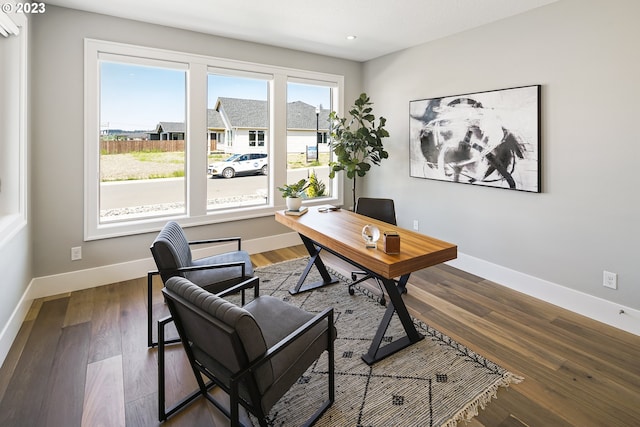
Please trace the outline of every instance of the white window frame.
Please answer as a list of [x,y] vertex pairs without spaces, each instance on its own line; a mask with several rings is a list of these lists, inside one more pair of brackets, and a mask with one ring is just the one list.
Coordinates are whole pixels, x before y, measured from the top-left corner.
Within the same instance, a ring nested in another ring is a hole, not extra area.
[[[231,75],[254,75],[269,76],[269,95],[268,102],[270,111],[267,148],[267,153],[277,153],[286,150],[286,134],[287,82],[293,81],[330,86],[334,91],[332,109],[341,114],[343,102],[344,76],[300,70],[132,45],[85,38],[85,172],[84,176],[85,204],[85,241],[151,232],[159,229],[169,220],[175,220],[185,227],[219,222],[234,221],[273,215],[276,210],[285,208],[284,200],[275,189],[286,182],[286,156],[269,155],[268,189],[269,197],[266,205],[207,211],[206,197],[198,196],[207,193],[207,181],[207,157],[201,154],[207,152],[207,75],[210,70],[227,72]],[[187,64],[186,171],[186,214],[161,216],[108,223],[99,223],[99,164],[100,104],[99,57],[108,54],[130,58],[134,61],[164,61]],[[343,174],[338,174],[332,182],[332,197],[311,200],[305,203],[309,205],[328,203],[341,205],[343,200]],[[226,143],[231,143],[233,139],[229,137]]]
[[28,21],[22,12],[4,16],[15,30],[5,36],[0,36],[3,59],[0,63],[1,88],[0,123],[0,248],[27,225],[28,196],[27,191],[28,186],[27,161],[28,129]]

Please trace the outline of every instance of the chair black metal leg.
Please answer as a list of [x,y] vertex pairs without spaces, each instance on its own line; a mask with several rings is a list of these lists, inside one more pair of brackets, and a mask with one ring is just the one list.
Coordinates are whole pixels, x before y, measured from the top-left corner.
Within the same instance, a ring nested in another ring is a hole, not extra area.
[[158,409],[159,421],[164,421],[167,417],[165,409],[165,373],[164,364],[165,366],[164,357],[164,324],[165,319],[158,322],[158,329],[159,337],[157,358],[158,362]]
[[147,299],[148,333],[148,347],[152,347],[154,344],[152,341],[152,291],[153,273],[149,271],[147,279],[148,291]]
[[187,405],[194,400],[199,397],[214,385],[213,382],[205,385],[200,378],[199,384],[202,383],[198,389],[181,400],[171,408],[166,409],[165,380],[165,344],[170,343],[165,341],[164,336],[165,326],[174,320],[170,317],[166,317],[158,321],[158,351],[157,355],[158,359],[158,411],[159,421],[165,421],[169,417]]
[[[153,288],[153,276],[159,273],[155,271],[153,272],[149,272],[147,276],[147,303],[148,343],[148,347],[152,348],[153,347],[158,346],[158,341],[153,341],[153,300],[152,296]],[[180,342],[180,338],[173,338],[175,339],[165,340],[164,344],[171,344]],[[170,317],[168,321],[171,321]]]
[[232,380],[230,386],[231,384],[230,401],[230,419],[231,427],[237,427],[240,425],[239,420],[239,411],[238,384],[236,380]]
[[316,411],[313,415],[311,415],[303,425],[305,427],[309,427],[315,424],[326,411],[334,403],[335,399],[335,347],[332,335],[334,320],[333,312],[330,312],[328,319],[328,340],[329,340],[327,349],[328,357],[328,397]]
[[328,337],[329,342],[328,345],[328,353],[329,381],[329,400],[332,404],[335,399],[335,342],[332,336],[332,332],[334,321],[334,316],[332,311],[329,317],[328,322],[329,326]]

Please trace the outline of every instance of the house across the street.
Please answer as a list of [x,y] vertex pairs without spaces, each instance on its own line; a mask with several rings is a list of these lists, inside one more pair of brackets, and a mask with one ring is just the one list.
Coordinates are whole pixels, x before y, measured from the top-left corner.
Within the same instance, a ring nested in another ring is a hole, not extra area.
[[[265,152],[269,142],[268,115],[268,106],[267,101],[248,99],[221,97],[217,101],[214,108],[208,110],[208,125],[207,129],[210,152],[221,151],[228,153],[253,152]],[[295,101],[287,104],[287,142],[288,152],[305,152],[310,148],[315,149],[317,142],[319,151],[328,151],[329,119],[330,110],[316,107],[301,101]],[[150,140],[183,140],[185,136],[185,122],[159,122],[154,132],[149,133]]]

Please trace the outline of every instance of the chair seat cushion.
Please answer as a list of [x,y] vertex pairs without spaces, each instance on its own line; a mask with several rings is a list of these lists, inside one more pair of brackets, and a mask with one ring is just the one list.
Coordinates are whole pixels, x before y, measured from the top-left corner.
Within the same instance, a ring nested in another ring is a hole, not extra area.
[[[177,276],[167,280],[166,288],[200,309],[234,329],[238,334],[248,358],[253,360],[263,355],[268,347],[255,318],[246,310],[205,290],[186,279]],[[234,372],[242,368],[232,352],[224,349],[231,345],[230,337],[211,335],[211,331],[217,332],[215,328],[211,329],[203,328],[201,320],[197,317],[186,315],[182,317],[183,327],[191,333],[193,337],[201,338],[195,340],[200,347],[193,350],[204,354],[217,356],[212,361],[218,360],[228,372]],[[271,366],[265,365],[261,372],[268,381],[272,380]],[[212,372],[221,373],[212,365]]]
[[226,253],[198,259],[192,262],[192,266],[201,266],[234,262],[245,262],[245,276],[241,277],[241,271],[240,267],[236,267],[213,269],[202,270],[191,272],[186,275],[189,280],[213,293],[221,292],[229,287],[229,282],[235,279],[239,282],[248,277],[253,277],[253,269],[249,254],[245,251],[234,251]]
[[[273,377],[273,381],[270,385],[258,376],[257,380],[260,390],[264,395],[262,401],[263,410],[267,413],[279,399],[298,379],[306,370],[322,353],[327,347],[328,338],[327,333],[327,322],[321,322],[273,358],[271,362]],[[272,296],[261,296],[243,307],[250,312],[260,326],[266,344],[269,349],[315,316],[315,315]],[[335,339],[336,334],[335,329],[332,334],[332,338]],[[267,385],[268,389],[263,388]]]

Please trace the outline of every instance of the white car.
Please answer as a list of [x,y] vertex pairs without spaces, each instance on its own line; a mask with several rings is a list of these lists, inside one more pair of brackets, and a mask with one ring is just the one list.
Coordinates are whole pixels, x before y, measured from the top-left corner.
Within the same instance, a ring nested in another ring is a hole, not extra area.
[[216,176],[227,178],[232,178],[237,175],[244,174],[256,174],[260,173],[266,176],[268,167],[267,154],[265,153],[250,153],[248,154],[235,154],[223,161],[210,164],[208,168],[208,174],[210,174],[212,178]]

